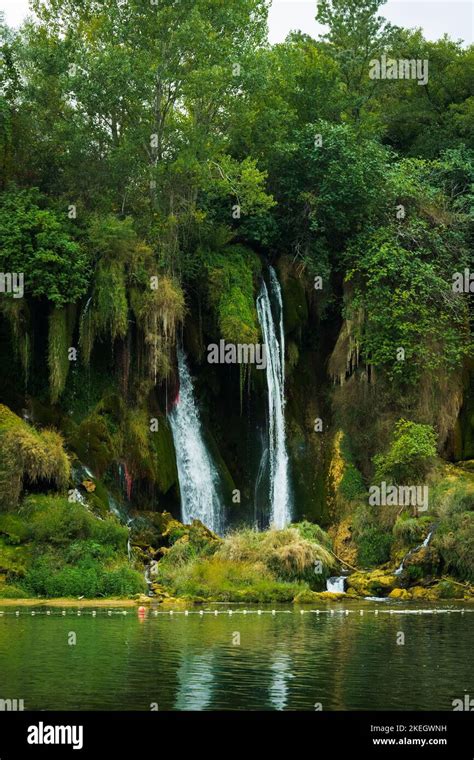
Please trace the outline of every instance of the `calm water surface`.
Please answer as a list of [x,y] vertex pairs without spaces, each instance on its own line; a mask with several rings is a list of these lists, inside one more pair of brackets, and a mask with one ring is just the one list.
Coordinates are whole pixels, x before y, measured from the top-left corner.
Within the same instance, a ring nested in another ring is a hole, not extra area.
[[140,619],[134,609],[108,611],[83,609],[80,616],[70,608],[63,617],[60,610],[51,608],[49,616],[43,607],[31,616],[31,609],[4,608],[0,620],[0,698],[24,699],[25,709],[48,710],[149,710],[154,702],[160,710],[313,710],[319,702],[324,710],[404,709],[451,710],[452,700],[474,692],[473,628],[474,610],[445,612],[416,614],[416,608],[390,606],[362,603],[339,606],[301,615],[299,610],[241,614],[152,614]]

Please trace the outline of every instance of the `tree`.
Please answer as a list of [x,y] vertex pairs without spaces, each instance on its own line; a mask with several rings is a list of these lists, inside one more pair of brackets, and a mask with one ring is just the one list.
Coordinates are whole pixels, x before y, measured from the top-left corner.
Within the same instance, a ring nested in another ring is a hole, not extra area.
[[35,188],[27,190],[13,189],[0,195],[0,271],[23,273],[25,285],[25,294],[31,297],[39,298],[44,297],[57,306],[75,302],[81,298],[87,290],[89,278],[89,258],[83,247],[75,239],[67,224],[66,214],[61,215],[53,209],[48,207],[48,201]]
[[379,83],[369,80],[369,65],[371,60],[380,56],[391,44],[394,40],[397,30],[381,16],[377,15],[378,9],[386,0],[321,0],[318,4],[317,21],[329,27],[329,31],[321,38],[326,41],[328,54],[338,63],[342,80],[346,88],[346,100],[348,113],[357,120],[361,117],[361,111],[375,94]]

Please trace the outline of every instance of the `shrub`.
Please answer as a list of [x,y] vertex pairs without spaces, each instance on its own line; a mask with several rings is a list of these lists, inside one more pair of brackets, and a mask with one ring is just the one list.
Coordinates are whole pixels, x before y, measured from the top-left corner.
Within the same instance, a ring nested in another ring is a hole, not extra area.
[[217,556],[211,558],[195,560],[177,569],[172,580],[171,590],[175,594],[181,596],[196,597],[221,601],[276,602],[291,601],[295,595],[306,588],[306,584],[288,583],[275,580],[269,570],[261,563],[254,563],[230,560]]
[[390,552],[393,540],[392,535],[382,530],[376,524],[368,524],[363,530],[355,535],[355,540],[358,552],[358,561],[361,566],[370,568],[387,562],[390,558]]
[[9,513],[0,513],[0,534],[4,535],[6,541],[11,544],[18,544],[26,540],[30,537],[30,530],[25,520],[19,515],[15,513],[7,512]]
[[0,584],[0,598],[7,599],[19,599],[28,597],[28,593],[24,589],[19,586],[12,584]]
[[74,565],[57,566],[57,558],[49,554],[39,558],[28,571],[22,583],[25,589],[34,595],[50,597],[72,597],[83,596],[87,598],[93,598],[99,596],[126,596],[145,591],[146,584],[142,575],[127,565],[123,564],[110,568],[103,567],[102,562],[89,559],[83,560]]
[[398,483],[418,482],[423,479],[432,464],[436,454],[436,435],[432,426],[420,424],[401,419],[396,424],[392,442],[388,450],[385,454],[376,455],[373,459],[375,467],[375,481],[388,481]]

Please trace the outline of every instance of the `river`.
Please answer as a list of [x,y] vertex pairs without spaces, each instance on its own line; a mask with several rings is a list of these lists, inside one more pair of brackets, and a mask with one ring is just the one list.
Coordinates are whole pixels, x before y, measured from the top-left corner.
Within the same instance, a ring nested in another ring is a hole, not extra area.
[[474,607],[453,605],[417,607],[400,604],[344,601],[341,605],[324,606],[319,611],[294,608],[263,609],[233,607],[230,615],[226,606],[170,613],[149,609],[142,618],[135,608],[85,608],[79,611],[71,608],[0,608],[0,666],[2,699],[23,699],[26,710],[337,710],[452,710],[452,701],[474,693],[473,633]]

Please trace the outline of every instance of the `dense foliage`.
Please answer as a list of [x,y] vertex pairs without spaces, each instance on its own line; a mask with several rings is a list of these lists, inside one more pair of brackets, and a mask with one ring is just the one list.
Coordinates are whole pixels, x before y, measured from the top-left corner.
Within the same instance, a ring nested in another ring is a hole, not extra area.
[[[5,369],[0,380],[0,506],[20,509],[22,497],[66,490],[71,484],[71,456],[93,470],[99,485],[87,496],[89,508],[108,510],[107,489],[142,510],[176,509],[179,499],[175,452],[166,416],[179,396],[175,347],[184,342],[206,416],[214,421],[206,433],[225,476],[229,494],[241,490],[253,520],[255,433],[247,422],[265,414],[264,374],[231,367],[212,373],[204,360],[206,343],[253,343],[261,340],[255,301],[267,263],[275,264],[282,285],[287,355],[287,429],[294,486],[319,503],[324,528],[351,513],[358,560],[366,568],[393,559],[394,546],[421,537],[411,524],[384,524],[381,515],[357,508],[373,478],[397,483],[423,481],[440,454],[455,461],[472,451],[474,417],[472,292],[453,291],[453,276],[472,268],[474,177],[474,48],[448,38],[427,41],[421,32],[391,26],[379,13],[380,0],[319,0],[315,12],[328,31],[317,40],[295,31],[280,45],[267,42],[267,0],[161,0],[157,4],[134,0],[31,0],[37,17],[12,30],[0,20],[0,271],[24,274],[24,299],[0,291],[0,359]],[[25,556],[36,545],[41,549],[12,580],[33,594],[132,594],[144,585],[122,557],[126,535],[110,519],[100,523],[56,494],[16,522],[17,536]],[[259,599],[294,598],[297,583],[314,584],[312,564],[324,559],[325,577],[332,566],[325,534],[310,526],[313,504],[300,509],[308,521],[280,536],[242,531],[212,555],[194,556],[188,542],[175,543],[160,563],[162,576],[180,593],[208,596],[219,586],[223,599],[261,583]],[[472,545],[472,522],[468,507],[459,514],[443,514],[438,548],[445,567],[464,579],[473,576],[465,548]],[[414,78],[371,79],[371,62],[382,57],[429,61],[429,82],[421,85]],[[341,430],[347,445],[335,467],[328,453]],[[2,564],[9,567],[13,534],[3,530]],[[324,422],[319,437],[313,420]]]

